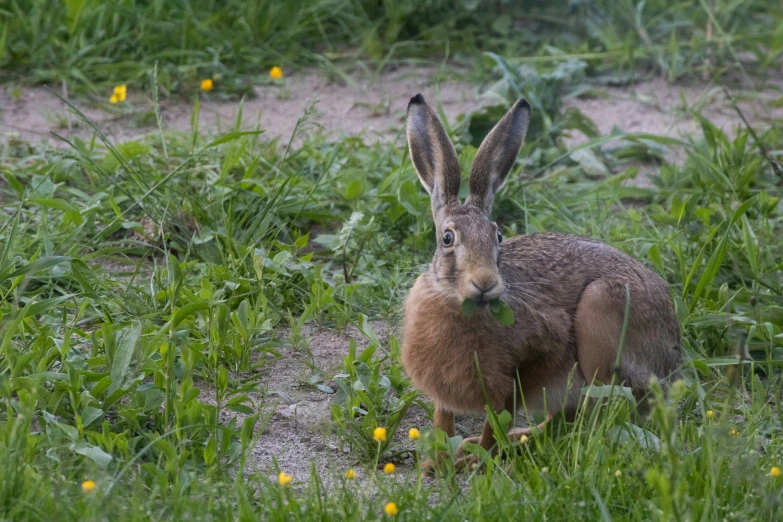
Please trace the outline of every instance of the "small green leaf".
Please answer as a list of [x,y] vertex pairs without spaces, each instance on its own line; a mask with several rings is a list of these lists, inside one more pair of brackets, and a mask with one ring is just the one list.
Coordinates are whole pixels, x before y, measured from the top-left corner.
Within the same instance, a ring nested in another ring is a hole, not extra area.
[[70,449],[76,453],[89,458],[102,468],[106,468],[112,461],[112,456],[107,453],[97,446],[91,445],[83,441],[79,441],[70,445]]
[[83,427],[87,427],[96,420],[100,418],[104,414],[103,410],[90,406],[86,406],[81,415],[82,419]]
[[502,325],[512,325],[514,322],[514,317],[512,309],[499,299],[490,303],[490,311],[494,318]]
[[663,266],[663,262],[660,255],[660,252],[657,245],[652,245],[648,252],[648,256],[657,270],[658,270],[659,274],[663,275],[665,274]]
[[498,421],[501,427],[505,430],[507,430],[513,420],[511,414],[507,410],[503,410],[498,416]]
[[471,299],[464,299],[461,305],[461,312],[466,315],[470,315],[476,310],[477,306],[476,302]]

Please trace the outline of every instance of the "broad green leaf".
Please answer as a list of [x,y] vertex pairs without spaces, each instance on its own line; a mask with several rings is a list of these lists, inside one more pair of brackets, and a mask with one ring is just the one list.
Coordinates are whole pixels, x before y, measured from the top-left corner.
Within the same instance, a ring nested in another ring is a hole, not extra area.
[[136,323],[120,332],[120,338],[114,356],[110,376],[111,374],[112,383],[108,390],[107,394],[110,395],[123,385],[124,378],[129,366],[135,350],[136,345],[141,333],[141,323]]
[[189,316],[197,312],[205,310],[209,308],[209,301],[205,300],[200,300],[188,304],[176,310],[172,322],[175,327]]
[[581,395],[592,398],[606,398],[616,396],[624,398],[635,405],[636,404],[636,400],[630,387],[615,385],[616,386],[606,385],[601,386],[597,385],[591,385],[581,389]]
[[471,299],[464,299],[461,305],[461,312],[466,315],[470,315],[476,311],[477,305],[475,301]]
[[491,308],[490,310],[493,316],[500,324],[508,326],[514,324],[514,319],[513,310],[507,305],[503,301],[497,300],[500,304],[499,306],[495,305],[495,309]]
[[102,468],[106,468],[111,462],[113,457],[98,447],[91,445],[83,441],[79,441],[70,446],[75,453],[88,457]]
[[608,169],[592,150],[588,149],[574,150],[571,155],[572,160],[578,163],[584,172],[590,176],[606,176],[610,173]]
[[84,408],[81,414],[83,427],[87,427],[102,416],[104,412],[100,409],[90,406]]

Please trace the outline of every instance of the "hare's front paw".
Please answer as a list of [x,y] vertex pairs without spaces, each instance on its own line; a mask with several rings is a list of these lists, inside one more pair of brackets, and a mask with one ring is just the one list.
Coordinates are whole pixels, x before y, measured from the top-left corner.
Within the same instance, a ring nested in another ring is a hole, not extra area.
[[480,438],[478,435],[473,437],[468,437],[463,440],[457,450],[456,453],[457,456],[461,455],[465,453],[465,446],[469,444],[480,444]]
[[470,472],[474,470],[478,467],[480,460],[478,456],[473,454],[469,454],[459,458],[455,459],[455,469],[459,472]]
[[421,471],[422,475],[430,476],[434,475],[436,466],[435,460],[428,458],[421,465]]

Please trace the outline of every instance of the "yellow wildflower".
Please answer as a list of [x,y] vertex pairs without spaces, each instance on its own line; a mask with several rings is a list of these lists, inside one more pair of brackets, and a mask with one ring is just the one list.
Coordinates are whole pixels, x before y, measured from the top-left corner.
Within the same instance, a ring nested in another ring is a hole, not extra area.
[[412,440],[416,440],[420,438],[420,433],[418,429],[416,428],[411,428],[409,431],[409,439]]
[[203,81],[202,79],[200,86],[202,91],[206,92],[210,92],[213,88],[213,80],[211,79],[204,79]]
[[278,66],[276,66],[271,69],[269,74],[272,79],[279,80],[283,78],[283,73],[282,69]]
[[774,478],[779,478],[781,475],[781,471],[780,467],[776,466],[773,466],[770,471],[770,475]]
[[115,104],[119,102],[119,97],[115,94],[114,94],[110,97],[109,101],[111,104]]
[[547,473],[549,472],[549,468],[547,467],[542,467],[541,469],[541,473]]
[[714,412],[712,410],[708,410],[706,413],[706,415],[708,419],[712,419],[714,416]]
[[395,470],[395,465],[392,463],[387,463],[384,467],[383,469],[384,473],[388,474],[392,474]]
[[81,485],[82,491],[85,493],[89,493],[95,490],[96,486],[95,482],[91,480],[85,480]]
[[345,478],[348,480],[352,480],[356,478],[356,474],[355,470],[351,468],[352,469],[348,469],[345,474]]
[[520,438],[520,443],[523,444],[527,443],[529,439],[527,435],[522,435]]
[[281,485],[286,486],[287,486],[291,483],[293,479],[293,475],[289,474],[284,473],[286,472],[280,472],[278,476],[278,481]]
[[622,476],[622,471],[618,469],[618,470],[615,471],[615,475],[618,479],[619,478]]
[[373,435],[374,440],[379,441],[377,442],[382,442],[386,440],[387,431],[386,428],[380,427],[379,427],[374,430]]
[[740,434],[740,432],[736,429],[732,428],[729,432],[730,435],[735,436],[739,436]]
[[392,502],[388,503],[387,503],[385,507],[385,511],[388,516],[393,516],[397,515],[399,511],[396,504]]
[[127,85],[123,84],[114,87],[113,95],[117,97],[118,101],[123,102],[126,100],[127,92]]

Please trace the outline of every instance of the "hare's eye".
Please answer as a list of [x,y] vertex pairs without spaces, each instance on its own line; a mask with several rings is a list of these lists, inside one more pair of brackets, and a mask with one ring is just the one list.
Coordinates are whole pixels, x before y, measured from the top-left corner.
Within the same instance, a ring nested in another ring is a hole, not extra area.
[[503,237],[499,230],[497,233],[497,239],[498,243],[502,243],[503,239]]
[[443,238],[443,242],[444,246],[449,247],[453,244],[454,238],[453,232],[450,230],[446,230],[444,233]]

